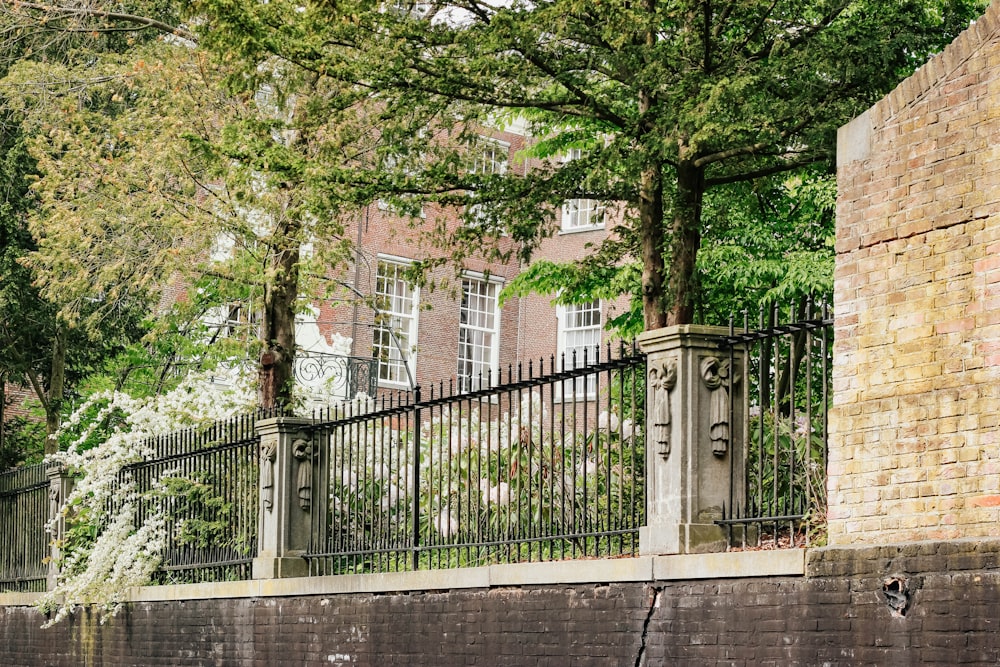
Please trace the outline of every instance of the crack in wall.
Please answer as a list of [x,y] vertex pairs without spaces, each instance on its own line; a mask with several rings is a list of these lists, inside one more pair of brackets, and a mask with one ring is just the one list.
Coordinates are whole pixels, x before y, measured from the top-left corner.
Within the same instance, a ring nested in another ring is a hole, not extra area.
[[663,591],[663,587],[652,587],[654,594],[651,600],[650,605],[644,620],[641,637],[641,643],[634,663],[634,667],[642,667],[645,653],[649,627],[655,610],[659,605],[660,597]]

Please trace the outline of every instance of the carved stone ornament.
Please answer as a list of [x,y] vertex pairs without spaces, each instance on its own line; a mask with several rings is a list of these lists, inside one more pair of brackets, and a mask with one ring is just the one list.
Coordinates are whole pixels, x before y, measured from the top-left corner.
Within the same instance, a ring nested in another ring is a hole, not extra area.
[[649,386],[652,398],[653,409],[651,419],[653,440],[657,448],[657,452],[663,460],[668,460],[671,450],[671,410],[670,393],[676,384],[677,376],[677,360],[669,359],[653,365],[649,370]]
[[49,519],[51,520],[57,517],[60,511],[62,502],[60,487],[54,484],[49,487],[48,493],[49,503]]
[[301,436],[293,440],[293,456],[298,461],[297,480],[297,492],[300,508],[305,511],[311,510],[313,458],[313,447],[312,440],[307,436]]
[[271,511],[273,506],[274,494],[274,465],[276,458],[278,439],[273,437],[269,437],[261,439],[260,448],[260,472],[261,496],[264,507],[267,511]]
[[728,389],[731,375],[733,385],[739,382],[739,374],[732,369],[729,360],[721,360],[717,357],[708,357],[701,360],[700,366],[701,376],[710,393],[709,408],[709,433],[713,454],[720,457],[726,454],[730,440],[730,398]]

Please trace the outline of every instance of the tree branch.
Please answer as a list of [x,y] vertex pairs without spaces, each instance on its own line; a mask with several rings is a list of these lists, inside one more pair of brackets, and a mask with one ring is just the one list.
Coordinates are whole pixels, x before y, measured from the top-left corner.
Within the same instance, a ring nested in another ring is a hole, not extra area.
[[793,170],[802,167],[821,162],[827,159],[828,155],[813,155],[813,156],[800,160],[774,165],[754,171],[713,178],[706,178],[705,182],[706,188],[721,185],[755,180],[764,177]]
[[[106,11],[94,8],[54,6],[31,2],[18,1],[12,4],[17,6],[39,11],[52,15],[97,17],[134,24],[142,27],[139,29],[152,29],[197,43],[197,36],[188,30],[179,26],[174,26],[153,18],[124,13]],[[91,32],[104,32],[100,29],[95,29]]]

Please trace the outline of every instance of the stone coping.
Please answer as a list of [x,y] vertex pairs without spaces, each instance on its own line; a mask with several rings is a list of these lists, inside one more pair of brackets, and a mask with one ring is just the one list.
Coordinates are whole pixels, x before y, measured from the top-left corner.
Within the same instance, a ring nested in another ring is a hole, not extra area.
[[[129,602],[148,602],[227,598],[247,598],[376,593],[392,593],[523,586],[736,578],[778,576],[805,576],[806,549],[777,550],[566,561],[497,565],[469,568],[373,574],[342,575],[140,587],[133,589]],[[30,606],[41,597],[40,593],[0,593],[0,606]]]

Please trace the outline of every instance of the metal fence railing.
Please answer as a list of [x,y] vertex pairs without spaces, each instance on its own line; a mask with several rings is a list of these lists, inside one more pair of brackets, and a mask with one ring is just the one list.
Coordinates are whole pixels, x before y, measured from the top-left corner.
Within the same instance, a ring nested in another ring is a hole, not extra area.
[[736,545],[784,547],[808,545],[815,535],[825,529],[829,392],[832,355],[833,320],[827,306],[805,301],[789,309],[789,324],[777,324],[781,316],[777,307],[760,313],[758,330],[751,330],[749,318],[745,317],[742,333],[730,324],[730,335],[722,345],[723,350],[744,350],[746,387],[744,405],[732,408],[745,410],[743,441],[746,465],[743,470],[733,472],[738,478],[725,519],[719,522],[730,530],[730,542]]
[[488,377],[477,384],[489,388],[455,395],[441,384],[424,396],[419,389],[411,395],[348,412],[312,426],[319,448],[313,483],[319,505],[314,505],[311,547],[306,555],[312,574],[390,571],[630,554],[638,551],[638,529],[644,522],[644,439],[638,424],[643,424],[644,356],[623,347],[613,360],[609,348],[604,360],[562,360],[509,368],[498,387]]
[[49,537],[45,527],[49,517],[49,483],[44,463],[0,473],[0,542],[3,546],[0,550],[0,592],[39,592],[46,590],[47,564]]
[[[310,505],[310,545],[305,555],[311,575],[378,572],[637,554],[639,528],[646,523],[645,436],[646,367],[644,354],[622,347],[613,356],[609,347],[596,359],[551,359],[508,369],[498,377],[476,378],[475,391],[463,393],[443,384],[371,400],[356,399],[325,411],[300,428],[312,434],[307,480],[297,480]],[[732,493],[719,524],[728,529],[730,544],[737,547],[802,546],[824,528],[832,320],[827,308],[807,303],[796,306],[784,326],[777,308],[762,313],[753,331],[746,316],[741,331],[733,325],[719,347],[743,368],[729,375],[729,395],[745,397],[729,404],[740,456],[732,455]],[[264,411],[148,441],[149,456],[120,469],[110,510],[131,508],[135,527],[158,515],[163,518],[167,536],[157,583],[180,583],[248,579],[258,550],[260,438],[255,431],[258,420],[281,415]],[[50,538],[44,527],[53,511],[44,464],[0,473],[0,591],[44,591]]]
[[338,355],[305,351],[298,351],[295,356],[293,372],[297,384],[303,391],[308,400],[314,396],[310,403],[318,405],[320,398],[334,396],[349,400],[353,398],[360,392],[372,396],[378,391],[378,360],[373,358]]
[[255,423],[271,413],[259,412],[216,423],[207,429],[192,429],[157,438],[149,443],[155,453],[150,458],[124,466],[118,475],[118,484],[135,492],[130,495],[138,500],[135,505],[135,525],[142,525],[152,513],[162,513],[166,526],[166,545],[162,553],[162,563],[155,579],[157,583],[192,583],[210,581],[242,580],[251,578],[251,563],[257,552],[258,512],[259,438],[255,433]]

